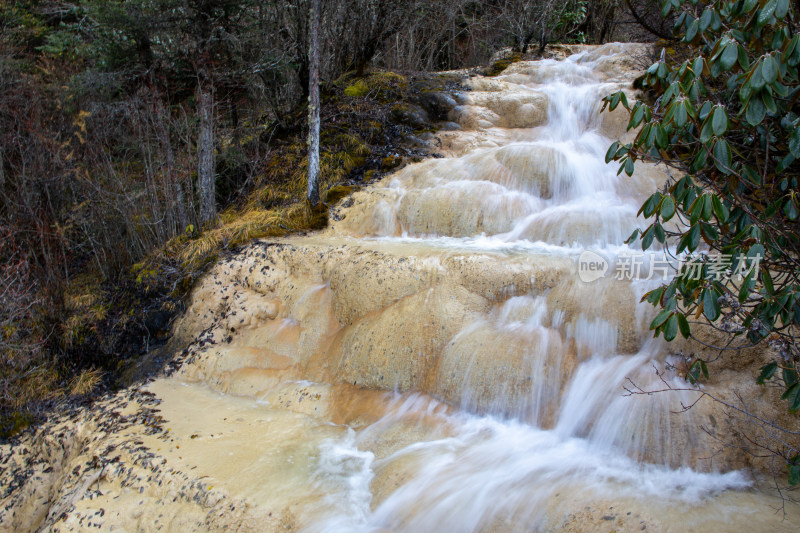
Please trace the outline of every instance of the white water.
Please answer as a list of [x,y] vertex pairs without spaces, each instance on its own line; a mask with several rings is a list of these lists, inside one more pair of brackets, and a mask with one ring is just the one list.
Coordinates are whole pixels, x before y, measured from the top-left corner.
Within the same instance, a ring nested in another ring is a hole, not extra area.
[[[374,424],[323,443],[314,478],[328,497],[307,531],[393,531],[426,532],[528,531],[550,528],[582,501],[626,501],[645,510],[655,498],[663,510],[695,505],[723,491],[748,487],[748,477],[742,472],[717,473],[693,471],[693,434],[698,431],[691,411],[676,423],[671,413],[697,399],[693,392],[634,397],[624,392],[632,381],[642,388],[659,388],[661,381],[653,369],[665,364],[663,343],[648,338],[648,309],[640,307],[632,315],[635,349],[622,349],[616,309],[604,307],[616,284],[576,284],[571,296],[577,299],[577,309],[568,310],[545,293],[512,297],[458,332],[440,357],[436,390],[456,411],[424,395],[398,395],[387,415]],[[637,225],[636,212],[643,199],[630,178],[617,176],[617,166],[603,163],[610,140],[600,132],[599,98],[619,88],[594,70],[608,56],[577,54],[562,62],[547,61],[520,66],[501,78],[522,95],[532,91],[548,96],[548,120],[545,125],[516,132],[511,143],[489,126],[489,147],[403,169],[385,185],[389,192],[374,206],[372,230],[350,230],[361,239],[399,246],[423,246],[442,251],[497,251],[518,255],[535,254],[575,258],[582,250],[593,249],[610,258],[632,250],[623,242]],[[413,427],[416,419],[438,418],[443,434],[413,441],[380,458],[368,449],[398,427]],[[368,488],[389,471],[396,486],[377,495]],[[649,283],[626,282],[637,301]],[[668,376],[669,384],[680,388],[682,379]]]
[[[456,532],[483,531],[502,523],[509,531],[531,531],[542,526],[554,500],[571,502],[613,496],[614,500],[636,499],[645,501],[658,499],[660,504],[690,505],[715,492],[748,486],[747,478],[737,472],[722,474],[700,473],[687,468],[673,469],[636,462],[610,447],[604,447],[594,440],[566,436],[560,427],[555,431],[544,431],[525,423],[461,414],[448,417],[445,423],[456,426],[454,434],[445,438],[415,443],[379,460],[358,450],[359,440],[349,433],[346,438],[335,443],[328,441],[322,446],[318,477],[325,490],[338,489],[329,499],[330,509],[320,521],[309,527],[308,531],[413,531],[418,532],[451,531]],[[398,463],[413,473],[410,478],[370,511],[371,493],[366,489],[375,472],[394,467]],[[360,434],[363,441],[378,438],[381,431],[402,420],[407,423],[408,413],[435,407],[436,403],[417,396],[398,401],[397,410]]]
[[[637,206],[665,177],[639,163],[634,178],[621,177],[602,160],[611,135],[623,135],[618,123],[597,115],[602,94],[629,86],[635,71],[618,61],[631,47],[609,45],[559,61],[517,63],[495,80],[476,77],[450,118],[461,120],[465,130],[438,133],[446,157],[411,165],[338,206],[333,227],[323,233],[255,243],[217,265],[198,285],[175,333],[193,339],[177,372],[147,385],[147,409],[127,391],[77,422],[68,419],[18,453],[39,469],[15,502],[0,501],[0,531],[39,531],[47,514],[56,520],[51,530],[192,531],[505,533],[529,531],[707,532],[798,531],[800,508],[785,506],[786,518],[772,510],[783,503],[738,469],[748,465],[741,454],[722,445],[736,427],[729,413],[708,401],[679,414],[699,397],[697,391],[629,395],[625,389],[686,387],[679,368],[686,363],[647,329],[654,309],[635,303],[659,280],[615,279],[614,260],[634,251],[622,242],[636,224]],[[575,270],[591,250],[611,261],[607,276],[587,283]],[[715,372],[704,386],[722,396],[736,386]],[[771,406],[754,386],[743,394],[750,406]],[[159,432],[150,419],[164,422]]]

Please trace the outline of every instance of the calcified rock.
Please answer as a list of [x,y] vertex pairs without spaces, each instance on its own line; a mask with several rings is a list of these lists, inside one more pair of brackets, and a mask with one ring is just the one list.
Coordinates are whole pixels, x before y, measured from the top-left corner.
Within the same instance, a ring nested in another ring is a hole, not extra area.
[[[0,447],[3,529],[167,531],[582,531],[612,528],[617,531],[795,531],[800,520],[796,506],[788,506],[785,520],[771,511],[772,495],[750,489],[748,456],[724,444],[736,431],[767,439],[720,404],[704,400],[682,414],[701,394],[691,389],[650,395],[625,392],[687,387],[685,362],[676,352],[714,354],[690,342],[670,346],[651,337],[652,308],[637,302],[658,280],[632,279],[620,268],[641,202],[667,178],[663,168],[638,163],[634,178],[621,177],[603,159],[612,138],[629,136],[624,112],[598,116],[601,95],[630,87],[646,49],[633,44],[599,47],[559,47],[562,61],[518,62],[494,79],[474,77],[469,91],[446,105],[455,124],[433,141],[447,157],[413,164],[357,194],[337,208],[337,221],[323,234],[254,243],[213,268],[193,292],[190,306],[175,326],[175,338],[192,340],[173,365],[177,370],[137,390],[128,390],[66,420],[55,421],[18,445]],[[723,357],[704,390],[731,404],[743,393],[747,406],[764,419],[775,420],[776,392],[754,386],[747,375],[767,357],[760,349]],[[591,283],[578,276],[578,257],[591,250],[608,271]]]

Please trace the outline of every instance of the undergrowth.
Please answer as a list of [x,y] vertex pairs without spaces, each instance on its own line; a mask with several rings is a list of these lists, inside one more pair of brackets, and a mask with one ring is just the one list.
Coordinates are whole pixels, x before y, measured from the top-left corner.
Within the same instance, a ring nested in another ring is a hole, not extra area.
[[100,394],[127,385],[122,376],[139,362],[142,355],[167,341],[172,319],[184,309],[184,301],[198,279],[220,258],[255,239],[277,237],[326,227],[329,207],[364,184],[393,171],[406,162],[418,160],[431,154],[408,141],[420,133],[432,131],[441,109],[426,114],[424,94],[461,89],[459,76],[422,73],[410,76],[376,70],[359,79],[352,72],[322,86],[321,177],[322,205],[313,207],[304,202],[307,168],[304,107],[285,118],[264,125],[258,141],[269,145],[269,153],[259,161],[246,162],[255,167],[251,178],[235,193],[218,199],[220,212],[217,220],[203,228],[187,227],[186,231],[154,250],[111,280],[91,267],[74,274],[60,292],[63,303],[60,316],[41,315],[47,347],[39,356],[26,362],[29,368],[18,373],[22,377],[11,383],[0,405],[0,439],[10,438],[59,407],[89,402]]

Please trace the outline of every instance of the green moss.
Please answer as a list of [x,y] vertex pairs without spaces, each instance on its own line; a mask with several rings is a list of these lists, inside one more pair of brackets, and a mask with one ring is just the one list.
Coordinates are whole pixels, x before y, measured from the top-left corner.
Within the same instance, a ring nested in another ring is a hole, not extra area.
[[[397,73],[386,71],[372,71],[364,77],[355,81],[344,89],[344,94],[349,97],[354,98],[359,98],[367,96],[376,100],[384,103],[397,100],[401,98],[403,92],[409,88],[409,82],[405,77]],[[343,77],[341,82],[349,78]]]
[[349,86],[344,90],[344,94],[349,97],[353,98],[357,98],[365,96],[369,93],[370,88],[366,81],[362,79],[357,81],[353,84]]
[[34,422],[34,418],[31,414],[15,411],[7,415],[0,416],[0,438],[7,439],[12,437],[20,433]]
[[393,155],[394,156],[388,156],[382,159],[382,169],[387,170],[391,170],[398,167],[403,161],[402,157]]
[[487,68],[483,75],[487,76],[492,77],[500,74],[508,68],[512,64],[521,60],[523,54],[516,52],[508,56],[495,62]]
[[331,205],[338,203],[341,199],[347,196],[353,192],[357,188],[353,186],[338,185],[331,188],[325,193],[324,200],[325,203]]

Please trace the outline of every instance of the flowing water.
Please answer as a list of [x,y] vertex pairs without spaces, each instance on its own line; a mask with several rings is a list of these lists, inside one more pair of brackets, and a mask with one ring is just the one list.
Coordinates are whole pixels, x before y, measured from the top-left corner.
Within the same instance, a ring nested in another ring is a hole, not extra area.
[[[326,233],[256,245],[218,267],[197,291],[181,329],[203,334],[176,375],[152,383],[170,438],[142,437],[167,463],[213,483],[262,518],[250,525],[229,520],[241,529],[349,532],[653,531],[793,531],[799,522],[796,508],[775,514],[779,500],[755,488],[743,462],[721,452],[713,430],[725,414],[705,403],[678,414],[699,396],[690,391],[631,396],[625,389],[685,388],[678,358],[647,330],[652,308],[635,303],[654,281],[614,278],[615,259],[631,251],[623,242],[638,224],[636,213],[644,197],[666,179],[659,169],[641,165],[634,178],[620,177],[603,159],[611,137],[625,136],[624,119],[599,113],[601,96],[629,86],[638,72],[631,55],[642,50],[636,46],[611,45],[583,50],[563,60],[516,63],[498,78],[474,77],[450,115],[461,126],[438,136],[443,157],[413,164],[357,194],[335,213],[336,223]],[[80,511],[127,502],[135,510],[107,513],[125,529],[145,528],[139,494],[109,489],[95,500],[76,503]],[[590,249],[611,262],[607,276],[587,283],[578,274],[579,257]],[[165,512],[166,528],[185,529],[187,517]]]

